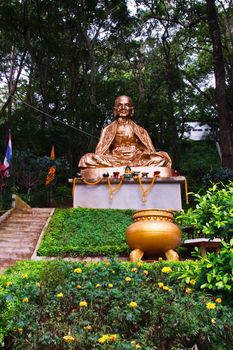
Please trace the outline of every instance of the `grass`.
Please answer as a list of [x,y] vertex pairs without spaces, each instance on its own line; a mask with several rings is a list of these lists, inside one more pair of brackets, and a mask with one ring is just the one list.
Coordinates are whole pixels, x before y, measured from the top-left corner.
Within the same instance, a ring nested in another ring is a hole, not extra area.
[[132,221],[132,210],[95,209],[86,209],[82,208],[72,209],[57,209],[56,210],[45,233],[44,237],[38,251],[38,255],[45,256],[83,256],[88,255],[92,256],[99,255],[108,255],[129,254],[129,249],[125,240],[125,231],[127,227]]

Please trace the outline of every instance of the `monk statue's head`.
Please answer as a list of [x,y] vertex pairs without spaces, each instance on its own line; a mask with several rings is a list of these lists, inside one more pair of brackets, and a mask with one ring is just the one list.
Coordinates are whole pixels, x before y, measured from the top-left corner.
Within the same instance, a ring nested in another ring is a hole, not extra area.
[[131,117],[134,113],[134,109],[133,105],[132,100],[130,97],[123,95],[122,96],[118,96],[115,100],[114,108],[113,113],[116,118],[123,118],[127,119]]

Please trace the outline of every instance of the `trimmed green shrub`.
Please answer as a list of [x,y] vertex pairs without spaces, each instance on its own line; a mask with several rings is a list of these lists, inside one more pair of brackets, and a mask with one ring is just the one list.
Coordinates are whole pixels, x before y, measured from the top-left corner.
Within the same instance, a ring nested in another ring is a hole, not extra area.
[[132,210],[95,209],[78,208],[76,209],[57,209],[54,214],[47,229],[44,237],[38,251],[38,255],[49,256],[66,256],[105,255],[128,254],[129,250],[125,240],[125,231],[127,227],[132,221]]
[[185,266],[194,265],[195,263],[182,262],[170,263],[163,261],[151,264],[141,263],[121,263],[114,260],[89,265],[55,260],[48,262],[26,262],[18,264],[0,277],[0,305],[1,309],[0,320],[0,333],[2,346],[6,349],[23,349],[27,350],[42,349],[50,350],[67,349],[80,349],[84,350],[99,349],[131,350],[135,349],[152,350],[156,349],[171,350],[191,349],[195,345],[200,349],[222,350],[230,348],[233,340],[233,329],[232,308],[226,305],[224,301],[203,291],[197,290],[191,279],[188,284],[171,277],[173,273]]

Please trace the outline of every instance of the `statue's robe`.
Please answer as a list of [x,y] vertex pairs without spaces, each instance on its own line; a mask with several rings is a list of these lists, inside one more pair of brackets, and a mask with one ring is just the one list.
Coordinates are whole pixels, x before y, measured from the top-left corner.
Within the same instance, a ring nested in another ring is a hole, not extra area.
[[[116,120],[102,130],[99,142],[94,153],[87,153],[80,159],[79,166],[80,168],[95,167],[99,168],[102,167],[116,167],[129,165],[130,166],[162,166],[171,167],[171,160],[168,154],[162,151],[156,152],[149,135],[146,130],[135,123],[130,118],[125,126],[121,124]],[[121,127],[121,134],[119,134],[119,130]]]

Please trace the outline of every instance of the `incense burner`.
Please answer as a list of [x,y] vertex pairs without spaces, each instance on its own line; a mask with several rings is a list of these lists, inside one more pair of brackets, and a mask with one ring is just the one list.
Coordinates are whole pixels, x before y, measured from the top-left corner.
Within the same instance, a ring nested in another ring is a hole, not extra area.
[[130,260],[135,261],[140,260],[144,254],[159,256],[165,254],[167,260],[179,260],[179,257],[177,253],[174,249],[181,244],[181,232],[178,226],[173,222],[174,220],[173,214],[170,210],[154,209],[137,210],[133,215],[133,223],[126,229],[126,241],[132,251],[130,254]]

